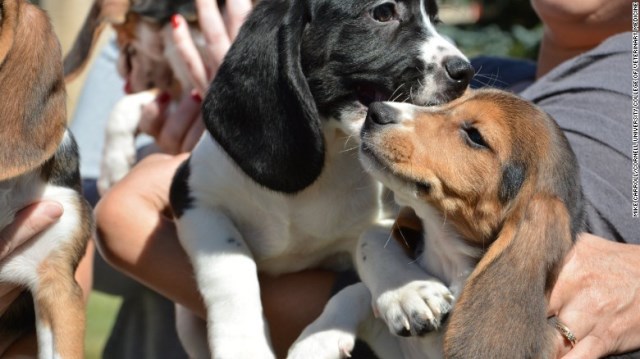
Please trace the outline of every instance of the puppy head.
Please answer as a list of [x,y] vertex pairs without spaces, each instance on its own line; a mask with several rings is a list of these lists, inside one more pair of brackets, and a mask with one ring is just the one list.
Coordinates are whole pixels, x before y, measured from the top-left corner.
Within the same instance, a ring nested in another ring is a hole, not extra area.
[[243,171],[259,183],[271,189],[286,192],[296,192],[311,184],[320,174],[324,164],[324,130],[335,127],[347,135],[356,135],[366,115],[367,107],[373,101],[392,98],[426,105],[442,103],[461,96],[474,72],[463,55],[435,31],[434,24],[437,20],[437,8],[434,1],[420,0],[382,3],[378,1],[335,0],[305,1],[277,0],[260,2],[243,27],[219,71],[203,107],[207,128]]
[[327,0],[312,2],[309,23],[305,29],[302,44],[302,64],[320,113],[323,117],[333,119],[347,134],[358,134],[368,106],[375,101],[393,100],[421,105],[435,105],[447,102],[460,96],[465,90],[473,74],[473,69],[460,51],[437,33],[438,9],[435,1],[417,0],[397,2]]
[[467,282],[451,318],[445,341],[445,353],[451,357],[534,357],[545,354],[544,342],[550,337],[546,323],[545,294],[553,284],[557,267],[570,247],[582,223],[582,202],[576,159],[561,131],[550,117],[535,106],[509,93],[494,90],[472,91],[445,106],[422,108],[404,104],[382,103],[372,105],[362,131],[361,158],[365,168],[393,190],[398,201],[415,209],[419,215],[426,202],[439,210],[468,243],[486,250]]
[[47,17],[41,10],[23,0],[4,0],[0,5],[0,174],[0,181],[19,175],[37,167],[53,155],[63,137],[66,125],[65,93],[60,46]]

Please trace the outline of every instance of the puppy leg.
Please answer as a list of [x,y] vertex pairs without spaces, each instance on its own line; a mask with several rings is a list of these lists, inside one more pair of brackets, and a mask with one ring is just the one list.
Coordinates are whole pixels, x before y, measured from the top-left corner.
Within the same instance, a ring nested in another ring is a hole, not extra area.
[[148,91],[137,94],[126,96],[117,103],[111,113],[105,131],[105,140],[101,165],[100,175],[97,184],[100,193],[104,193],[117,182],[125,176],[135,162],[136,158],[135,135],[141,117],[143,105],[150,103],[155,99],[156,94],[152,91]]
[[62,260],[66,255],[57,253],[40,265],[38,269],[39,282],[34,293],[34,302],[36,314],[36,322],[39,350],[39,358],[84,358],[84,329],[85,325],[84,304],[81,288],[74,279],[74,269],[66,259]]
[[202,319],[198,317],[192,312],[186,308],[180,305],[175,306],[176,325],[177,333],[181,343],[189,358],[196,359],[201,359],[210,358],[210,355],[207,342],[207,337],[206,322]]
[[193,265],[196,278],[207,312],[208,342],[214,358],[275,358],[268,339],[268,329],[263,316],[257,273],[257,267],[249,249],[241,235],[226,215],[217,210],[196,205],[192,208],[185,211],[177,221],[177,225],[179,237]]
[[350,353],[354,348],[356,337],[366,341],[380,358],[398,358],[401,352],[397,338],[391,336],[385,324],[374,317],[371,308],[366,304],[371,302],[371,295],[368,288],[362,283],[358,283],[345,288],[331,298],[321,315],[303,331],[291,348],[288,355],[288,359],[303,359],[320,358],[325,359],[350,357]]
[[391,225],[382,225],[373,228],[364,233],[360,240],[357,251],[356,260],[360,277],[370,290],[373,298],[373,307],[377,314],[385,320],[391,332],[401,336],[420,335],[439,328],[441,320],[451,309],[454,299],[453,295],[445,285],[435,278],[431,277],[413,261],[408,257],[398,243],[391,238]]

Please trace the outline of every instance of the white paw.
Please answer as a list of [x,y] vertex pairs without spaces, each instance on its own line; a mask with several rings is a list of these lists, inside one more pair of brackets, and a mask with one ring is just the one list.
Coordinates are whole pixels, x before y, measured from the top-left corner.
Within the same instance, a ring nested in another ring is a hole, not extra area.
[[100,194],[103,194],[119,181],[129,172],[135,161],[135,146],[133,149],[126,146],[124,148],[116,149],[111,147],[109,151],[104,150],[101,166],[100,174],[97,182],[97,186]]
[[422,335],[440,328],[442,321],[452,308],[454,297],[448,288],[438,280],[422,280],[411,282],[397,289],[384,292],[375,299],[374,308],[375,314],[386,322],[391,332],[400,336]]
[[355,337],[343,331],[333,329],[314,333],[308,336],[304,336],[298,339],[292,346],[289,351],[287,358],[290,359],[334,359],[349,358],[355,344]]

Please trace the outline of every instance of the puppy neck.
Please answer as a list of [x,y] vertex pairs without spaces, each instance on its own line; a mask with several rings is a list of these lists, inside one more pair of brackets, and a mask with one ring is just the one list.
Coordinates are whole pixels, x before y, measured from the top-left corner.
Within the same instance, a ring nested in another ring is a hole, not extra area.
[[437,277],[450,287],[456,297],[460,294],[463,284],[482,254],[482,249],[470,245],[457,234],[452,225],[434,208],[424,202],[421,206],[414,207],[417,216],[421,219],[423,226],[423,247],[417,259],[422,267],[429,273]]

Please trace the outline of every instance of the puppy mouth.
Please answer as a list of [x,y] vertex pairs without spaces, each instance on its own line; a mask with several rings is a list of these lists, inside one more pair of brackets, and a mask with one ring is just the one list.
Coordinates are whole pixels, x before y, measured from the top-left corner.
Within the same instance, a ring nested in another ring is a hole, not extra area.
[[374,102],[387,101],[390,99],[390,92],[374,84],[366,83],[360,83],[355,86],[355,96],[358,102],[362,104],[363,106],[368,108],[370,104]]
[[374,147],[363,140],[360,146],[360,153],[361,159],[366,158],[368,163],[364,166],[367,171],[395,192],[417,192],[429,195],[433,187],[429,181],[417,179],[394,170],[394,166],[376,151]]

